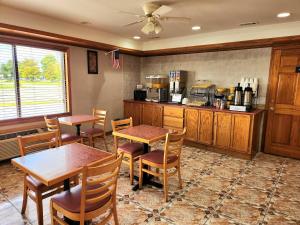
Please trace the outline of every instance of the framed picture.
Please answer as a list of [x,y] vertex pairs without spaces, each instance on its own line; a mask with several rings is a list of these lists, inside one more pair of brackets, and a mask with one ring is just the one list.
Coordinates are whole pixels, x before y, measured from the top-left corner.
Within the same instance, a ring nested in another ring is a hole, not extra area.
[[98,53],[97,51],[87,50],[87,54],[88,70],[88,74],[98,74]]

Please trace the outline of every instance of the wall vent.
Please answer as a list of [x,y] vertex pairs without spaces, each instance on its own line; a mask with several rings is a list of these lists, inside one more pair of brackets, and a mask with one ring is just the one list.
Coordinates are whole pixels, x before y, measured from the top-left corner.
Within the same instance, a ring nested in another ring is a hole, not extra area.
[[241,23],[240,26],[249,26],[256,25],[259,23],[257,22],[247,22],[245,23]]

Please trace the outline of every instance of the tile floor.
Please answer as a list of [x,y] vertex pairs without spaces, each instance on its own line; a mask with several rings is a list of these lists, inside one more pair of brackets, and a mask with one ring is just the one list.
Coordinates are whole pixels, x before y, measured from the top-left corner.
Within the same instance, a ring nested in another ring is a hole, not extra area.
[[[300,225],[300,161],[260,153],[253,161],[242,160],[196,148],[185,146],[182,152],[182,176],[184,183],[183,189],[179,190],[177,177],[170,178],[170,200],[167,204],[163,200],[163,194],[162,190],[150,187],[146,187],[136,192],[131,191],[131,186],[129,185],[128,170],[125,164],[121,171],[118,188],[118,213],[120,224],[125,225],[145,224],[158,225],[179,225],[218,224],[222,225],[233,224],[237,225],[256,224],[285,225],[296,224]],[[29,199],[27,211],[23,217],[20,213],[22,200],[23,174],[12,166],[9,162],[0,164],[0,225],[6,225],[37,224],[35,204]],[[45,224],[50,224],[49,207],[49,199],[45,199],[44,204],[44,218]],[[111,137],[108,144],[111,151],[112,145]],[[98,147],[103,148],[102,143],[98,142]]]

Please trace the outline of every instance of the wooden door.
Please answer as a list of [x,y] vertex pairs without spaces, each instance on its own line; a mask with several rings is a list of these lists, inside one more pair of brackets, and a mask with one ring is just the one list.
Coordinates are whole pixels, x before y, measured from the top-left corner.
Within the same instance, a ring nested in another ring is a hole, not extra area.
[[155,105],[153,106],[152,117],[152,124],[153,126],[162,127],[163,125],[163,108],[164,107]]
[[300,49],[275,49],[273,52],[269,81],[268,98],[267,104],[268,110],[268,115],[266,135],[265,152],[291,157],[300,158],[300,82],[300,75],[298,67],[300,67]]
[[198,135],[198,141],[201,143],[210,145],[211,143],[212,145],[213,137],[213,120],[214,116],[212,111],[200,110],[199,112],[199,116]]
[[215,112],[214,121],[214,145],[218,147],[225,148],[227,148],[226,149],[230,147],[231,137],[231,121],[232,117],[231,113]]
[[185,122],[186,132],[185,139],[193,141],[198,141],[198,116],[199,118],[198,113],[199,113],[197,109],[186,109],[185,112]]
[[250,147],[251,127],[251,115],[233,114],[232,117],[231,142],[231,144],[230,148],[235,151],[244,153],[248,153],[250,151]]
[[152,120],[153,108],[154,108],[152,104],[143,104],[142,115],[142,123],[148,125],[152,125]]

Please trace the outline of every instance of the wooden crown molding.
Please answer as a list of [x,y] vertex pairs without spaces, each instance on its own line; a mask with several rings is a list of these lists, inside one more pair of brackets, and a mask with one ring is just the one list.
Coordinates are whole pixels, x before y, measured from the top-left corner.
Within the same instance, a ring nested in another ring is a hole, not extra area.
[[16,37],[28,38],[41,41],[45,41],[81,47],[102,50],[106,51],[110,51],[114,49],[119,48],[121,53],[131,55],[144,57],[169,55],[186,54],[206,52],[222,51],[235,50],[256,48],[284,46],[294,44],[300,44],[300,35],[292,36],[270,38],[251,40],[233,42],[214,44],[201,45],[184,47],[173,48],[143,51],[134,49],[124,48],[117,46],[83,39],[44,31],[12,25],[0,23],[0,34]]

